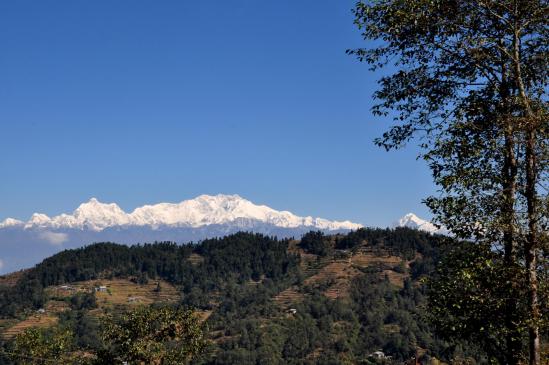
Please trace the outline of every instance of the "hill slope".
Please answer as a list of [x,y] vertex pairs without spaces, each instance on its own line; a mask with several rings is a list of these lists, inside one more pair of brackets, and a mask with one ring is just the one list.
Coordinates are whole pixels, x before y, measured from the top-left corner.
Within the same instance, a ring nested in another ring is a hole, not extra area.
[[[82,249],[65,251],[45,260],[35,268],[24,273],[15,286],[4,285],[0,290],[0,306],[7,329],[17,326],[17,318],[31,317],[35,311],[52,301],[51,287],[89,282],[125,283],[125,293],[133,293],[144,283],[166,282],[178,288],[180,304],[193,307],[202,312],[210,330],[211,351],[195,362],[210,364],[360,363],[375,351],[381,350],[395,361],[409,360],[417,350],[444,359],[454,355],[454,350],[435,337],[425,318],[423,289],[418,284],[419,278],[430,273],[438,259],[440,243],[444,238],[408,229],[361,229],[346,235],[307,234],[301,242],[287,239],[279,240],[258,234],[240,233],[218,239],[207,240],[198,245],[179,246],[169,243],[131,247],[108,243],[92,245]],[[56,319],[50,322],[72,327],[77,334],[77,340],[89,351],[94,352],[98,342],[93,339],[98,311],[116,311],[135,304],[124,294],[110,305],[101,305],[101,298],[110,298],[102,293],[94,295],[99,307],[83,305],[86,301],[72,299],[76,294],[70,293],[65,300],[70,310],[51,313]]]

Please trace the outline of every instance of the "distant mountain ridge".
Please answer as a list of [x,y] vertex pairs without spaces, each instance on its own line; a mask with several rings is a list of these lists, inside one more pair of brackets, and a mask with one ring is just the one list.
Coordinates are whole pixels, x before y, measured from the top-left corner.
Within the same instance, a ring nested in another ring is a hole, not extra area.
[[9,218],[0,223],[0,274],[29,267],[64,249],[81,247],[96,242],[115,242],[129,245],[139,243],[161,241],[169,241],[181,243],[195,242],[209,238],[226,236],[240,231],[246,231],[281,237],[299,237],[310,230],[319,230],[329,233],[341,233],[362,228],[361,224],[345,221],[334,221],[309,216],[301,217],[287,211],[278,211],[264,205],[257,205],[237,195],[203,195],[177,203],[162,203],[138,207],[128,214],[115,203],[103,203],[94,198],[82,204],[70,214],[61,214],[53,217],[40,213],[34,213],[27,222]]
[[408,213],[397,221],[394,225],[396,227],[403,227],[415,229],[423,231],[434,234],[434,233],[445,234],[448,232],[443,228],[439,228],[429,221],[420,218],[413,213]]
[[347,221],[331,221],[323,218],[305,217],[300,217],[287,211],[278,211],[264,205],[257,205],[237,195],[228,195],[220,194],[215,196],[201,195],[194,199],[183,201],[179,203],[161,203],[153,205],[146,205],[136,208],[132,213],[126,213],[115,203],[104,204],[93,198],[82,204],[71,214],[62,214],[51,218],[44,214],[34,213],[26,223],[9,217],[0,224],[0,228],[11,227],[58,229],[74,229],[100,231],[108,228],[130,226],[149,226],[154,229],[161,226],[182,227],[190,227],[194,228],[211,225],[222,225],[245,220],[256,221],[282,228],[310,227],[314,229],[327,230],[351,230],[359,228],[363,225]]
[[[312,230],[319,230],[328,233],[344,233],[362,228],[362,224],[345,221],[333,221],[321,218],[308,217],[300,217],[288,211],[278,211],[264,205],[257,205],[237,195],[203,195],[177,203],[162,203],[138,207],[128,214],[115,203],[103,203],[94,198],[82,204],[70,214],[61,214],[53,217],[40,213],[34,213],[27,222],[11,218],[6,219],[0,223],[0,274],[27,268],[64,249],[81,247],[96,242],[115,242],[129,245],[139,243],[161,241],[169,241],[181,243],[195,242],[210,238],[226,236],[241,231],[260,233],[281,238],[290,237],[299,237]],[[444,233],[436,228],[433,224],[410,213],[401,218],[394,226],[417,229],[431,233]]]

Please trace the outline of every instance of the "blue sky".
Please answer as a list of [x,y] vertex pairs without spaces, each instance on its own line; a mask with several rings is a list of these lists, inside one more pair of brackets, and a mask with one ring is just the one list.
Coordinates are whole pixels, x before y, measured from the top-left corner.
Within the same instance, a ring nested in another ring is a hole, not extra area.
[[387,225],[409,211],[430,217],[420,200],[434,191],[427,167],[417,160],[415,147],[388,153],[373,145],[372,140],[389,126],[390,121],[370,114],[371,100],[378,76],[344,52],[348,48],[364,45],[354,24],[351,9],[355,1],[197,1],[79,0],[43,2],[19,0],[0,4],[0,221],[8,216],[26,220],[35,210],[51,215],[73,211],[79,204],[93,196],[104,202],[116,202],[127,212],[145,203],[176,202],[201,194],[236,193],[255,202],[300,214],[350,220],[368,225]]

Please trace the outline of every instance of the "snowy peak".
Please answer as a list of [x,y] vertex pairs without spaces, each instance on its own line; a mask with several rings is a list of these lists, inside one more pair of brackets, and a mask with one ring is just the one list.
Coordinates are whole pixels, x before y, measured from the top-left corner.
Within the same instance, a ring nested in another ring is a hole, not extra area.
[[[101,230],[108,227],[126,225],[130,222],[126,213],[115,203],[105,204],[100,202],[95,198],[91,198],[88,202],[81,204],[73,213],[74,222],[78,228],[82,228],[87,227],[94,230]],[[63,221],[59,221],[59,226],[63,226],[64,221],[69,222],[71,216],[65,216]]]
[[215,196],[201,195],[194,199],[183,201],[179,203],[161,203],[153,205],[147,205],[137,208],[132,213],[126,213],[115,203],[102,203],[95,198],[91,198],[88,202],[83,203],[71,214],[62,214],[51,218],[43,214],[35,213],[23,227],[28,228],[35,228],[74,229],[100,231],[110,227],[129,226],[149,226],[155,228],[160,226],[193,227],[248,222],[262,223],[284,228],[310,227],[311,229],[332,230],[349,230],[361,228],[362,225],[346,221],[341,222],[311,217],[299,217],[287,211],[278,211],[264,205],[257,205],[237,195],[226,195],[220,194]]
[[299,217],[287,211],[278,211],[264,205],[257,205],[237,195],[224,195],[220,194],[215,196],[203,195],[191,200],[184,201],[178,204],[163,203],[155,205],[148,205],[135,209],[130,215],[131,222],[137,225],[187,225],[193,227],[215,224],[224,224],[240,220],[252,220],[270,224],[280,227],[289,228],[304,226],[309,226],[320,229],[334,230],[341,229],[357,229],[362,226],[348,221],[343,222],[331,221],[319,218],[305,217]]
[[163,203],[152,205],[148,205],[135,209],[130,215],[132,222],[137,225],[157,225],[161,224],[172,225],[186,225],[195,227],[212,224],[221,224],[233,221],[238,218],[247,218],[258,219],[259,217],[254,211],[256,206],[250,202],[236,195],[220,195],[215,196],[203,195],[191,200],[187,200],[177,204]]
[[43,227],[49,225],[51,222],[51,220],[47,215],[39,213],[34,213],[31,217],[29,221],[25,223],[25,228],[34,227]]
[[422,219],[412,213],[409,213],[399,219],[395,226],[400,227],[405,227],[419,230],[424,231],[431,233],[440,233],[441,229],[437,228],[435,225],[428,221]]
[[1,222],[0,223],[0,228],[2,228],[20,226],[24,225],[24,222],[21,221],[16,219],[10,218],[8,218]]

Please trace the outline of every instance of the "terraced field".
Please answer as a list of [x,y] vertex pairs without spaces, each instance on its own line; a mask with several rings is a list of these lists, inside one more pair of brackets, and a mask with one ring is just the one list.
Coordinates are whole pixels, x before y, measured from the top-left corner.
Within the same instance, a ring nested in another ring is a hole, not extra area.
[[28,270],[21,270],[16,272],[0,276],[0,285],[9,286],[14,286],[23,276]]
[[339,260],[332,262],[325,266],[316,274],[305,280],[304,285],[313,285],[325,283],[330,283],[329,288],[324,291],[324,295],[332,299],[335,299],[343,297],[347,297],[349,293],[350,283],[352,279],[360,274],[360,271],[352,266],[349,260]]
[[[46,327],[55,325],[58,321],[58,314],[71,309],[67,301],[63,301],[63,298],[72,296],[79,292],[89,292],[94,291],[96,287],[102,286],[106,286],[107,291],[103,292],[95,292],[96,297],[99,308],[91,312],[99,315],[103,312],[102,309],[111,308],[115,306],[130,306],[140,304],[150,304],[154,302],[171,302],[179,300],[180,294],[177,288],[163,281],[150,281],[146,284],[137,284],[127,279],[116,279],[112,280],[102,280],[81,282],[71,284],[72,290],[60,290],[60,287],[55,287],[47,288],[46,293],[54,299],[48,301],[44,307],[44,313],[35,312],[30,315],[23,321],[7,320],[0,322],[0,333],[3,338],[9,339],[31,327]],[[207,318],[210,313],[202,313],[201,317]],[[157,291],[157,282],[160,287],[160,291]]]
[[9,339],[22,332],[26,329],[32,327],[48,327],[56,324],[58,320],[58,314],[70,309],[69,305],[66,302],[54,300],[49,300],[43,308],[44,313],[35,312],[30,315],[23,321],[11,320],[0,320],[0,336],[6,339]]
[[377,265],[383,265],[393,267],[403,262],[401,257],[388,255],[383,254],[381,255],[377,255],[371,252],[361,251],[351,257],[351,263],[360,267],[367,267]]
[[[96,291],[95,293],[98,306],[101,308],[111,307],[115,305],[124,305],[151,304],[155,302],[170,302],[177,301],[180,297],[179,291],[175,287],[168,283],[163,281],[150,281],[146,284],[137,284],[127,279],[115,279],[111,280],[103,280],[83,282],[74,284],[75,286],[89,288],[90,291],[100,286],[105,286],[107,291]],[[157,291],[157,282],[160,286],[160,291]]]
[[[324,288],[323,294],[332,299],[345,298],[349,296],[350,285],[352,280],[362,273],[361,269],[372,267],[379,268],[381,276],[386,276],[393,285],[402,287],[407,274],[394,271],[395,266],[403,264],[402,258],[393,255],[383,250],[375,252],[364,243],[352,254],[346,251],[339,251],[332,257],[322,257],[306,253],[298,247],[290,245],[289,251],[301,255],[301,269],[305,279],[303,285]],[[273,299],[281,308],[288,309],[294,304],[302,301],[305,295],[296,285],[279,293]],[[404,262],[405,269],[409,267],[410,262]]]
[[16,335],[31,327],[47,327],[55,325],[59,319],[56,315],[47,313],[41,314],[36,313],[30,316],[26,319],[15,324],[2,332],[2,337],[6,339],[11,339]]
[[68,303],[63,301],[53,300],[49,300],[44,307],[46,313],[52,313],[56,314],[61,313],[65,311],[70,310],[70,307]]
[[390,283],[401,288],[404,286],[404,279],[409,275],[402,273],[401,273],[391,270],[385,270],[380,274],[387,277]]
[[17,320],[13,319],[0,319],[0,332],[1,336],[0,337],[3,337],[3,333],[9,328],[16,324],[17,322]]
[[283,309],[287,309],[291,308],[292,304],[298,303],[303,300],[304,294],[299,292],[297,287],[290,287],[281,292],[272,299]]

